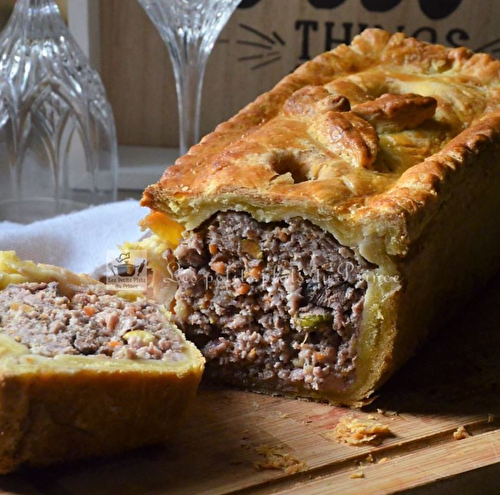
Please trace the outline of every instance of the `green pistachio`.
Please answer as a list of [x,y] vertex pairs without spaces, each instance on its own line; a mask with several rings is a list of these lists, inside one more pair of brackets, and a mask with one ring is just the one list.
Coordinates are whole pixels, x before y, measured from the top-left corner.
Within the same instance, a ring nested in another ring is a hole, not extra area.
[[303,329],[311,331],[315,330],[318,327],[323,324],[331,323],[333,319],[332,315],[324,314],[318,314],[320,315],[312,314],[306,314],[295,319],[296,323]]
[[255,241],[249,239],[245,239],[241,241],[242,251],[250,256],[255,259],[262,259],[263,255],[262,251],[260,248],[259,244]]

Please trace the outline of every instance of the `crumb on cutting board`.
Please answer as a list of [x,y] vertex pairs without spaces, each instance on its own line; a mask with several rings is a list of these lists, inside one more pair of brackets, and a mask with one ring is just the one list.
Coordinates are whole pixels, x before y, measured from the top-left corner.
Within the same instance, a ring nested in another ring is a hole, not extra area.
[[389,410],[385,410],[378,408],[377,409],[377,413],[378,413],[384,416],[397,416],[399,415],[398,412]]
[[254,462],[254,469],[258,471],[266,469],[277,470],[281,470],[287,474],[294,474],[300,471],[303,471],[307,469],[307,464],[304,462],[299,460],[290,454],[283,452],[283,446],[271,447],[267,445],[261,445],[255,449],[256,453],[264,457],[264,459],[260,461]]
[[350,415],[346,415],[341,418],[339,422],[329,435],[339,443],[345,443],[349,445],[364,445],[368,444],[377,445],[381,443],[383,439],[393,434],[388,426],[373,420],[361,420]]
[[282,419],[286,419],[290,418],[289,414],[287,413],[285,413],[281,411],[277,411],[277,415]]
[[362,471],[359,471],[352,473],[350,476],[351,479],[360,479],[365,477],[364,472]]
[[464,439],[470,436],[470,434],[469,434],[464,426],[459,426],[456,431],[453,432],[453,437],[455,440],[459,440]]

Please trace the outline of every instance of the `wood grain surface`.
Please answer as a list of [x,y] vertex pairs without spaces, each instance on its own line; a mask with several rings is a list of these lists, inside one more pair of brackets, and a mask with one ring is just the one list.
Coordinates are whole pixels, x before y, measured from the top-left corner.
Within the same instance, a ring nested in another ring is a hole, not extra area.
[[[226,389],[203,388],[187,422],[169,446],[149,448],[121,456],[38,470],[28,470],[0,479],[0,494],[85,495],[192,494],[271,493],[309,494],[332,493],[426,493],[495,494],[500,492],[500,359],[500,277],[497,277],[403,369],[381,390],[377,399],[363,410],[352,411],[328,405],[261,395]],[[394,435],[378,446],[355,447],[336,443],[329,434],[344,414],[352,414],[361,418],[371,415],[389,426]],[[280,470],[255,470],[254,463],[263,460],[256,450],[261,445],[279,447],[307,466],[305,470],[291,476]],[[453,438],[453,431],[464,425],[470,436],[460,440]],[[352,479],[351,475],[362,471],[364,478]],[[374,461],[366,460],[369,453]]]

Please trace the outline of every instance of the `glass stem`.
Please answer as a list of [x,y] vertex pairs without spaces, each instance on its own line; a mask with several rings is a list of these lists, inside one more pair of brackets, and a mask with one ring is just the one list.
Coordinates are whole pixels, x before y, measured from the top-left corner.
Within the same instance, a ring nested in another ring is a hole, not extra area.
[[47,37],[49,32],[51,38],[56,38],[67,29],[60,15],[59,9],[55,0],[17,0],[12,16],[9,20],[9,24],[19,25],[19,31],[25,39],[43,39]]
[[40,20],[40,16],[52,15],[59,15],[59,10],[57,4],[54,0],[17,0],[15,8],[15,12],[25,16],[31,20]]
[[190,42],[186,40],[179,40],[175,49],[170,45],[177,92],[179,117],[179,122],[180,138],[179,143],[181,156],[187,153],[188,149],[200,141],[200,120],[201,100],[204,76],[208,55],[204,49],[197,43]]

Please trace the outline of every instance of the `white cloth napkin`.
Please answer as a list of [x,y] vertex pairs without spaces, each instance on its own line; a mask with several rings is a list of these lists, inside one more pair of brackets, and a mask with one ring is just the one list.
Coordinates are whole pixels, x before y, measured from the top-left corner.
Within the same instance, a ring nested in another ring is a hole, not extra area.
[[0,250],[15,250],[20,258],[61,266],[77,272],[93,273],[96,268],[106,263],[106,251],[114,249],[125,241],[136,241],[143,235],[137,224],[148,212],[147,208],[140,207],[138,201],[132,200],[117,202],[93,207],[77,212],[25,225],[7,222],[0,222]]

